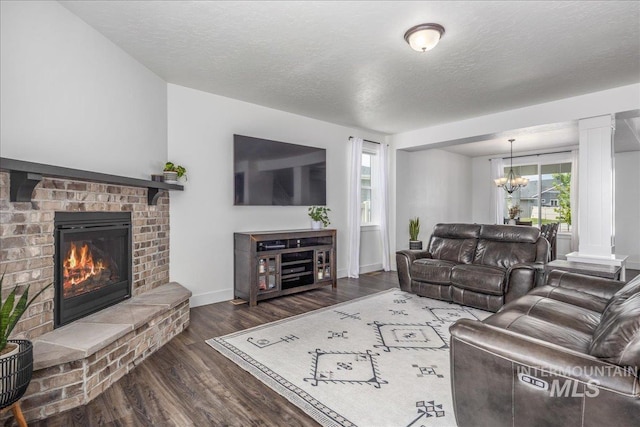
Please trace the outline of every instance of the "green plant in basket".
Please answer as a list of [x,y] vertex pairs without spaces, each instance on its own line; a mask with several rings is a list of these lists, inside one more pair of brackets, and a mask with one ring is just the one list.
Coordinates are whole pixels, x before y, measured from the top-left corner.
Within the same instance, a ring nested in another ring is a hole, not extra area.
[[[17,284],[4,300],[0,300],[0,354],[5,352],[5,347],[7,347],[9,336],[19,320],[31,304],[52,284],[50,283],[38,292],[29,300],[28,298],[29,284],[23,293],[16,302],[16,296]],[[4,272],[0,278],[0,292],[3,285],[4,276]]]

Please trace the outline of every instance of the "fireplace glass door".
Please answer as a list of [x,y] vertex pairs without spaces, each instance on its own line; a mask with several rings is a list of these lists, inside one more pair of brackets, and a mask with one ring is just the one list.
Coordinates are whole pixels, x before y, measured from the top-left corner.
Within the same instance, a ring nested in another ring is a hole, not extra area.
[[56,326],[60,326],[109,306],[129,297],[131,292],[131,228],[130,213],[56,213],[56,305],[55,310]]

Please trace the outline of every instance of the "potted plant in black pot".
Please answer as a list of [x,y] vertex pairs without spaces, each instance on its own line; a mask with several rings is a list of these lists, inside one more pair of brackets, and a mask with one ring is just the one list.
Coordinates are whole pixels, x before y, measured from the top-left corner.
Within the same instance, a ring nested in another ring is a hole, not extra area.
[[419,217],[409,219],[409,235],[410,233],[409,249],[414,250],[422,250],[422,241],[418,240],[418,236],[420,231],[420,222]]
[[[17,284],[5,299],[0,300],[0,409],[14,405],[23,395],[29,385],[33,369],[33,362],[32,343],[28,340],[10,340],[9,336],[20,319],[29,307],[51,284],[38,291],[29,301],[28,296],[29,286],[27,286],[22,295],[16,300]],[[15,419],[24,419],[18,404],[12,408]],[[0,291],[1,291],[4,279],[4,273],[0,278]]]

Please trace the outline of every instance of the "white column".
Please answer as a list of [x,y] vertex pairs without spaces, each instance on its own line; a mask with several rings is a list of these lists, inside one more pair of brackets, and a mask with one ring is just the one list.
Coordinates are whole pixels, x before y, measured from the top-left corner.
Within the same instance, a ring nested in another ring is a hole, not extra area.
[[613,160],[613,121],[610,115],[580,120],[579,125],[579,231],[580,238],[579,245],[579,253],[591,255],[608,256],[614,253],[614,225]]
[[612,114],[579,120],[579,222],[579,251],[567,254],[568,261],[596,263],[621,266],[623,276],[626,256],[614,256],[615,251],[614,178],[613,137],[615,123]]

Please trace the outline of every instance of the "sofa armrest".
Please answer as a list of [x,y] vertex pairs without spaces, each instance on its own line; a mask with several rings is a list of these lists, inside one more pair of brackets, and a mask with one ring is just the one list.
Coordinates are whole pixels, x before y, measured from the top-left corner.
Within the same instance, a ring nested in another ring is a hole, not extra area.
[[410,268],[413,261],[422,258],[431,258],[431,254],[427,251],[421,250],[401,250],[396,252],[396,262],[400,288],[404,291],[411,292],[411,285]]
[[544,274],[544,265],[539,263],[524,263],[522,264],[516,264],[509,268],[506,275],[507,279],[505,290],[505,304],[524,295],[536,286],[538,286],[540,281]]
[[546,272],[546,262],[536,262],[531,265],[536,269],[536,274],[535,287],[542,286],[545,284]]
[[591,386],[636,398],[640,397],[640,383],[635,370],[606,362],[592,356],[574,351],[537,339],[489,325],[474,320],[462,319],[457,322],[450,328],[451,336],[451,364],[453,370],[459,357],[461,361],[470,355],[464,355],[465,349],[457,344],[465,344],[473,348],[488,353],[491,357],[504,359],[509,366],[521,365],[524,371],[537,371],[550,376],[558,376],[572,379]]
[[599,277],[580,274],[557,270],[552,270],[548,275],[546,284],[552,286],[566,288],[593,295],[607,300],[611,298],[617,291],[623,287],[625,283],[620,281]]

